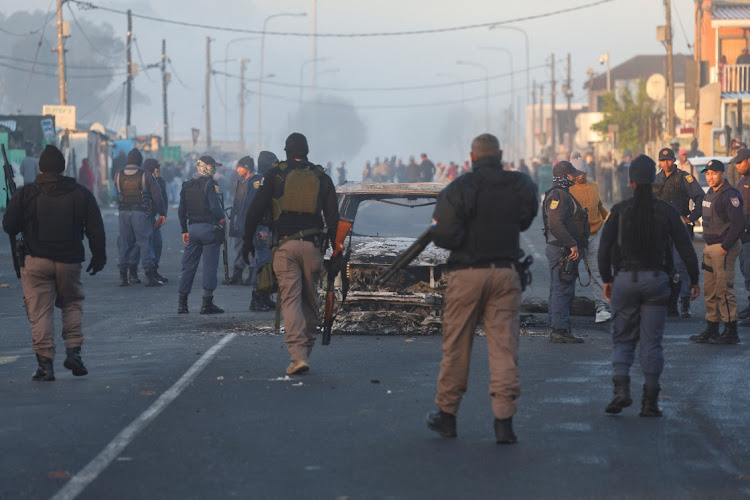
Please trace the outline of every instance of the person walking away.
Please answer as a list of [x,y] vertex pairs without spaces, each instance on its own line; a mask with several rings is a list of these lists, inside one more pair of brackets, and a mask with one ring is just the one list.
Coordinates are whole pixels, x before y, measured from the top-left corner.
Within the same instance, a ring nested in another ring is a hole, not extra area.
[[590,171],[588,164],[579,151],[573,151],[571,155],[570,162],[577,170],[584,173],[576,177],[574,185],[569,188],[569,192],[587,212],[590,229],[590,234],[588,240],[588,247],[583,259],[583,263],[587,267],[595,303],[595,323],[602,323],[611,319],[611,312],[607,301],[604,296],[603,285],[600,274],[597,257],[600,238],[599,232],[609,213],[604,207],[599,192],[599,185],[595,182],[588,179],[588,175]]
[[339,218],[335,187],[320,165],[312,164],[308,159],[309,148],[306,137],[299,133],[293,133],[286,139],[285,148],[287,160],[268,170],[247,214],[243,250],[246,263],[255,252],[253,238],[259,225],[268,211],[272,213],[272,229],[274,240],[273,270],[277,276],[281,306],[285,327],[285,341],[290,358],[290,363],[286,370],[287,375],[298,374],[309,370],[308,360],[316,340],[315,335],[319,318],[318,285],[322,271],[323,255],[328,241],[334,242]]
[[[725,177],[725,166],[721,161],[712,159],[702,171],[710,188],[703,201],[703,237],[705,244],[703,252],[704,288],[707,328],[700,334],[691,336],[690,340],[697,343],[726,344],[739,344],[737,328],[737,309],[734,288],[735,264],[741,249],[740,237],[745,231],[743,201],[740,193],[729,184]],[[719,334],[719,321],[724,321],[725,327],[723,332]]]
[[676,248],[687,268],[690,281],[691,300],[696,299],[700,293],[697,257],[688,233],[679,215],[668,202],[655,198],[652,192],[655,179],[655,163],[650,157],[641,154],[631,162],[629,173],[633,197],[615,205],[603,229],[598,257],[607,299],[611,301],[613,311],[612,334],[614,347],[612,356],[614,397],[604,411],[610,414],[618,414],[633,403],[630,392],[630,369],[634,360],[636,347],[640,343],[639,360],[645,378],[640,417],[660,417],[663,411],[658,407],[659,383],[664,364],[662,343],[667,314],[672,248]]
[[[659,153],[659,164],[661,169],[656,176],[653,186],[654,192],[659,199],[667,202],[675,208],[683,221],[688,226],[688,230],[692,237],[692,224],[702,216],[702,204],[705,194],[698,181],[691,175],[676,167],[674,151],[669,148],[662,148]],[[689,278],[685,264],[677,251],[673,248],[673,263],[676,271],[672,280],[672,292],[669,303],[668,316],[679,316],[686,318],[691,317],[690,302]],[[690,210],[691,200],[694,208]]]
[[32,184],[40,173],[39,158],[38,150],[28,141],[26,144],[26,157],[21,162],[19,170],[25,184],[23,185]]
[[435,403],[438,409],[427,416],[427,427],[445,437],[456,437],[456,418],[462,397],[467,387],[471,349],[478,321],[482,317],[489,352],[490,388],[496,443],[509,444],[518,441],[511,423],[517,408],[516,400],[521,393],[517,368],[522,286],[516,267],[522,252],[520,248],[520,232],[527,230],[538,212],[537,188],[526,173],[503,171],[502,154],[497,137],[484,133],[473,140],[470,154],[473,165],[473,171],[452,182],[440,193],[433,216],[433,241],[437,246],[451,250],[448,265],[452,269],[446,294],[443,317],[442,356]]
[[[229,236],[232,242],[232,247],[235,253],[233,261],[233,273],[230,279],[221,282],[226,285],[242,285],[244,282],[242,277],[244,270],[248,266],[242,257],[241,249],[244,232],[244,228],[245,216],[251,200],[250,195],[250,187],[252,184],[248,181],[255,174],[255,167],[254,160],[249,156],[245,156],[237,162],[236,169],[238,177],[235,184],[234,197],[232,204],[232,209],[229,226]],[[253,272],[253,266],[250,265],[248,281]]]
[[600,168],[599,179],[602,190],[602,197],[605,203],[611,204],[614,200],[613,186],[614,168],[614,163],[611,152],[607,152],[605,159],[599,161]]
[[575,178],[583,174],[567,161],[560,161],[553,168],[553,185],[545,194],[543,205],[544,232],[547,243],[545,253],[549,263],[550,277],[549,312],[551,326],[550,341],[554,343],[583,343],[583,339],[572,334],[570,326],[570,309],[575,297],[575,286],[580,258],[585,253],[589,236],[589,227],[586,211],[570,193],[569,189],[575,182]]
[[79,169],[79,173],[78,182],[83,186],[93,193],[94,188],[95,178],[94,174],[89,164],[88,158],[83,158],[82,161],[81,168]]
[[[154,275],[157,280],[166,284],[169,280],[158,272],[163,248],[163,240],[161,230],[163,224],[156,218],[156,214],[153,210],[150,214],[150,220],[154,228],[152,233],[150,246],[153,254],[154,262]],[[159,188],[163,203],[165,216],[168,214],[169,198],[167,192],[167,185],[164,179],[161,175],[161,164],[155,159],[148,158],[143,163],[143,167],[145,171],[151,173],[155,179]],[[133,275],[131,268],[131,278]]]
[[75,376],[85,376],[89,373],[81,358],[81,348],[83,343],[82,320],[84,296],[81,278],[82,263],[85,259],[83,236],[88,238],[92,258],[86,271],[94,275],[103,269],[106,263],[106,238],[101,214],[93,194],[70,177],[62,176],[66,163],[61,152],[55,146],[47,145],[39,160],[40,173],[33,183],[26,184],[13,194],[2,220],[4,231],[13,237],[19,233],[23,234],[25,256],[21,260],[21,278],[26,312],[31,326],[32,348],[36,355],[38,368],[32,377],[32,381],[55,381],[54,360],[56,351],[54,337],[54,306],[62,310],[62,336],[66,350],[66,356],[63,366]]
[[617,200],[622,201],[632,196],[632,191],[629,187],[629,176],[628,171],[630,162],[632,158],[632,153],[628,148],[625,152],[621,162],[617,167],[615,173],[616,180]]
[[200,314],[214,314],[225,312],[213,303],[213,293],[217,285],[217,275],[221,243],[223,243],[225,219],[220,188],[213,177],[217,167],[222,165],[210,156],[201,156],[197,162],[197,171],[194,177],[184,183],[181,191],[178,215],[182,232],[182,241],[186,246],[183,254],[178,289],[178,313],[184,314],[189,313],[188,299],[201,257],[203,257],[202,276],[203,298]]

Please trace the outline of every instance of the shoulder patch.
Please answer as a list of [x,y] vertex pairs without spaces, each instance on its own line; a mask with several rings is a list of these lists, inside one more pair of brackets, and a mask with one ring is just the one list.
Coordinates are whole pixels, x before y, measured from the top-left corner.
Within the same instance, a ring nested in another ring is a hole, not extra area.
[[559,204],[559,200],[552,200],[550,204],[550,209],[553,210],[557,208]]
[[259,180],[255,180],[253,184],[253,188],[256,190],[259,189],[260,185],[261,185],[261,181]]
[[688,183],[690,183],[694,182],[694,179],[692,175],[686,173],[685,178]]
[[739,207],[740,203],[740,202],[739,198],[735,196],[731,196],[730,199],[730,200],[732,204],[735,208]]
[[215,189],[215,191],[218,195],[220,192],[220,188],[218,184],[216,184],[214,185]]

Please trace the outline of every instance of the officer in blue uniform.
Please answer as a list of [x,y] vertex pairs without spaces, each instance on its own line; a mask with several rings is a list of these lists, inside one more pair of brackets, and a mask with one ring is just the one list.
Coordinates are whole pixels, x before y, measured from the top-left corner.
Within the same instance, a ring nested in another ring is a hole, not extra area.
[[750,226],[750,149],[742,148],[737,153],[736,157],[732,159],[730,163],[734,163],[740,176],[737,185],[737,189],[741,194],[743,202],[743,211],[745,223],[745,230],[740,238],[742,244],[740,256],[740,268],[744,277],[744,285],[748,295],[749,303],[747,307],[738,313],[737,317],[743,321],[739,323],[739,326],[750,326],[750,232],[747,231]]
[[[150,244],[154,229],[164,224],[166,220],[166,211],[159,187],[153,175],[141,168],[143,157],[138,149],[134,148],[127,154],[127,166],[115,175],[115,182],[119,195],[119,210],[118,265],[120,272],[120,286],[129,286],[128,270],[132,266],[137,266],[137,261],[130,261],[134,245],[140,249],[140,260],[146,275],[146,286],[161,286],[162,282],[157,279],[153,251]],[[154,224],[151,221],[151,213],[159,214]]]
[[629,372],[634,360],[636,346],[640,342],[640,365],[645,377],[641,417],[659,417],[662,413],[657,403],[660,388],[659,381],[664,365],[662,342],[667,313],[667,305],[670,293],[668,273],[672,270],[672,244],[685,263],[690,282],[691,301],[699,295],[699,277],[697,257],[688,232],[677,211],[666,202],[653,197],[652,186],[655,180],[655,162],[647,156],[639,155],[630,164],[629,177],[634,196],[614,206],[602,232],[598,260],[606,297],[611,303],[613,311],[612,330],[614,349],[612,360],[614,375],[613,380],[615,397],[606,408],[607,413],[616,414],[632,404]]
[[[252,288],[251,302],[249,307],[250,311],[265,312],[269,310],[275,310],[275,303],[271,298],[269,292],[258,288],[258,273],[263,266],[272,262],[272,253],[270,247],[271,236],[269,227],[271,220],[262,220],[256,229],[254,237],[255,253],[255,266],[250,281]],[[268,171],[270,169],[278,164],[278,158],[274,153],[267,151],[261,151],[258,156],[258,171],[251,179],[251,188],[250,203],[253,200],[259,188],[263,182],[263,178]]]
[[575,183],[574,179],[584,172],[578,171],[569,161],[561,161],[553,167],[553,185],[545,194],[543,213],[544,229],[547,243],[545,252],[549,262],[550,279],[549,311],[551,326],[550,341],[554,343],[582,343],[584,340],[571,334],[569,317],[571,308],[575,295],[575,283],[578,276],[578,267],[582,253],[586,251],[589,234],[589,226],[586,212],[569,192],[569,188]]
[[[704,287],[707,327],[703,333],[689,337],[691,341],[698,343],[725,344],[739,344],[737,328],[737,307],[734,289],[735,264],[741,249],[740,237],[745,232],[745,222],[742,195],[725,179],[725,166],[720,160],[710,160],[702,171],[710,188],[703,201],[703,237],[705,244],[703,255]],[[719,335],[719,321],[724,321],[725,327],[723,333]]]
[[[702,216],[702,203],[705,193],[697,180],[690,174],[676,167],[674,150],[668,148],[662,148],[659,153],[659,162],[661,169],[657,175],[653,184],[654,192],[658,198],[671,204],[678,212],[685,224],[689,224],[688,229],[692,234],[692,224]],[[668,314],[672,316],[690,317],[690,303],[689,278],[685,264],[677,251],[673,248],[673,257],[675,269],[680,279],[673,288],[670,300]],[[694,202],[694,209],[690,211],[690,201]],[[676,305],[679,297],[679,311]]]
[[197,163],[197,172],[193,178],[183,184],[180,196],[178,215],[182,231],[182,239],[186,246],[183,256],[178,288],[179,296],[178,313],[188,313],[187,299],[192,287],[197,268],[202,254],[203,260],[202,285],[204,292],[200,314],[212,314],[225,312],[213,303],[213,292],[216,288],[220,246],[223,241],[225,217],[221,201],[221,193],[218,185],[213,178],[216,167],[222,165],[209,156],[202,156]]

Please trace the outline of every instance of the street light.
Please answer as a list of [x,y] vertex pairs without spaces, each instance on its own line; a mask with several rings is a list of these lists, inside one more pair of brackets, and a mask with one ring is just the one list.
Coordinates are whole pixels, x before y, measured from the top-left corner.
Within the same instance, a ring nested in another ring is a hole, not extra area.
[[464,85],[460,77],[454,74],[450,73],[436,73],[435,75],[436,77],[445,78],[450,78],[454,80],[455,82],[460,83],[461,99],[461,103],[463,103],[465,99],[464,94]]
[[306,61],[302,63],[300,67],[299,88],[299,103],[301,106],[303,95],[303,71],[306,65],[313,63],[328,60],[330,59],[327,57],[323,57],[321,58],[313,58]]
[[261,37],[260,58],[260,63],[258,83],[258,116],[257,139],[257,146],[259,152],[262,148],[262,87],[264,67],[264,51],[266,27],[268,21],[274,18],[283,16],[288,17],[306,17],[307,13],[302,12],[300,13],[279,13],[270,15],[265,18]]
[[480,63],[469,61],[458,60],[455,64],[459,65],[474,66],[483,69],[485,73],[485,110],[486,132],[489,133],[490,131],[489,104],[489,73],[488,68],[484,65]]
[[[225,57],[224,61],[230,60],[228,55],[228,51],[229,47],[232,43],[243,41],[259,40],[261,38],[258,36],[251,37],[242,37],[233,39],[228,42],[225,47]],[[229,134],[228,127],[228,99],[224,102],[225,116],[225,135],[228,136]],[[227,96],[228,94],[228,67],[226,61],[224,66],[225,76],[225,90],[224,95]]]
[[[515,98],[514,72],[513,55],[511,51],[503,47],[493,46],[484,46],[479,49],[484,50],[501,51],[508,55],[510,62],[510,72],[511,94],[511,102],[510,107],[512,115],[513,113],[513,106]],[[517,154],[515,142],[520,133],[515,132],[513,126],[510,127],[511,133],[511,139],[508,141],[511,146],[511,150],[509,152],[509,157],[516,158]],[[517,128],[520,122],[520,117],[516,117],[516,126]]]
[[609,52],[600,56],[599,60],[600,64],[604,64],[606,61],[606,75],[607,93],[611,92],[610,75],[610,59]]

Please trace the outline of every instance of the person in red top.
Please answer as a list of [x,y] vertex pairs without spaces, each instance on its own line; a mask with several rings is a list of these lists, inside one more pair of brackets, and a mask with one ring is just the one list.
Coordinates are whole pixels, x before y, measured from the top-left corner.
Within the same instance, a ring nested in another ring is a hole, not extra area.
[[95,179],[94,174],[88,162],[88,158],[83,158],[81,167],[79,170],[79,174],[78,183],[88,189],[88,190],[93,192]]

